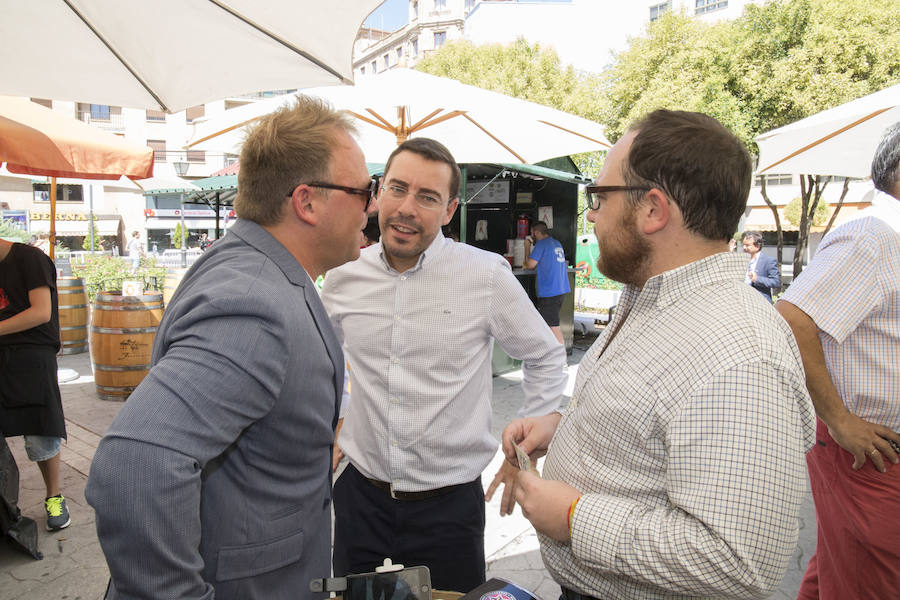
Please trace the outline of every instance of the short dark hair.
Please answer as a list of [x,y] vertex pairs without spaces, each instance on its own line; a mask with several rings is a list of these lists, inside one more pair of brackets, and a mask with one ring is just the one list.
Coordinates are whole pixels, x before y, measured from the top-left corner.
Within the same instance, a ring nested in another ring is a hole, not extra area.
[[900,179],[900,121],[885,130],[881,141],[875,153],[871,167],[871,178],[876,189],[889,194],[893,194]]
[[403,141],[390,155],[385,166],[384,175],[388,173],[393,160],[398,154],[404,151],[412,152],[429,160],[447,164],[451,167],[450,200],[459,196],[461,174],[458,165],[450,152],[444,145],[437,141],[429,138],[419,137]]
[[537,221],[531,226],[532,232],[538,232],[545,236],[549,234],[549,230],[545,222],[541,221]]
[[[752,163],[748,152],[740,140],[717,120],[702,113],[682,111],[655,110],[630,126],[629,131],[636,131],[627,159],[623,163],[623,177],[626,185],[638,187],[655,187],[663,190],[682,212],[685,226],[689,231],[711,240],[730,240],[746,208],[752,177]],[[643,192],[628,192],[629,200],[635,204],[640,202]]]
[[745,231],[742,236],[742,241],[749,239],[755,246],[761,249],[763,246],[763,237],[761,233],[756,231]]

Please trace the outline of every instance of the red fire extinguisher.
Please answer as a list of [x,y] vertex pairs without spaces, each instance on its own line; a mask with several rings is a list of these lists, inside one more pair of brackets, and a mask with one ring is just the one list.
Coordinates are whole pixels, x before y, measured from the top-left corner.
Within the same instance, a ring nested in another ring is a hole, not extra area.
[[522,239],[527,238],[530,233],[530,216],[521,213],[517,220],[517,238]]

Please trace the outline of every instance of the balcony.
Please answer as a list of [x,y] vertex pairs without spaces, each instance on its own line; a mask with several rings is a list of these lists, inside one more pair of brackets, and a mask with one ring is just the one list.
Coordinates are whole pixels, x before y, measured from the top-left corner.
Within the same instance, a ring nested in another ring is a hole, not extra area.
[[107,131],[116,132],[125,132],[125,122],[122,113],[111,113],[107,116],[100,118],[92,117],[91,111],[77,111],[76,116],[81,121]]

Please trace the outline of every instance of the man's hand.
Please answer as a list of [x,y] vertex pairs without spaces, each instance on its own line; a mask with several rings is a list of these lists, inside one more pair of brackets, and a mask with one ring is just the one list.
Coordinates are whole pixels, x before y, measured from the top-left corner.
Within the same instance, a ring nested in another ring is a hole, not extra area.
[[757,273],[754,271],[750,271],[749,275],[751,282],[756,282],[758,277]]
[[516,492],[516,500],[521,507],[524,516],[530,521],[537,531],[558,541],[564,542],[570,539],[568,523],[568,512],[571,504],[582,495],[577,489],[561,481],[543,480],[530,472],[520,471],[518,475],[518,488]]
[[485,502],[489,502],[492,498],[499,485],[502,483],[504,487],[500,507],[500,515],[503,516],[511,515],[515,507],[517,483],[518,467],[511,465],[508,461],[504,461],[496,474],[485,495]]
[[544,416],[523,418],[512,421],[504,430],[502,436],[502,447],[508,463],[514,467],[518,468],[518,462],[514,446],[518,445],[531,459],[533,463],[538,458],[545,455],[550,442],[555,432],[561,418],[561,413],[554,412]]
[[339,434],[343,423],[343,418],[339,418],[336,428],[335,435],[334,445],[333,450],[333,472],[336,471],[341,460],[343,459],[344,455],[338,443]]
[[843,448],[854,455],[853,470],[859,470],[865,463],[867,457],[871,459],[874,465],[879,472],[885,473],[885,457],[894,464],[898,464],[898,454],[891,446],[890,439],[900,446],[900,434],[886,427],[869,422],[847,411],[841,418],[835,419],[829,427],[829,432],[834,440]]

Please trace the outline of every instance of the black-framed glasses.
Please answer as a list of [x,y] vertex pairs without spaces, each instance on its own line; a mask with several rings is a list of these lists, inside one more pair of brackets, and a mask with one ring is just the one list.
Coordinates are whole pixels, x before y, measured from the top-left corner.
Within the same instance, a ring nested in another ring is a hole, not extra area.
[[[321,182],[315,182],[305,183],[310,187],[337,190],[353,195],[363,196],[365,198],[364,211],[367,211],[371,203],[375,198],[378,188],[378,178],[372,177],[368,188],[356,188]],[[296,185],[288,194],[288,196],[292,195]]]
[[586,206],[591,210],[597,210],[600,206],[601,196],[607,193],[621,191],[648,191],[654,188],[642,186],[630,186],[617,185],[613,186],[587,186],[585,190]]
[[[438,209],[442,207],[444,203],[440,196],[433,192],[415,192],[413,196],[417,204],[421,207],[427,209]],[[382,192],[392,201],[398,202],[406,198],[411,192],[407,189],[405,185],[400,185],[396,183],[390,183],[382,187]]]

